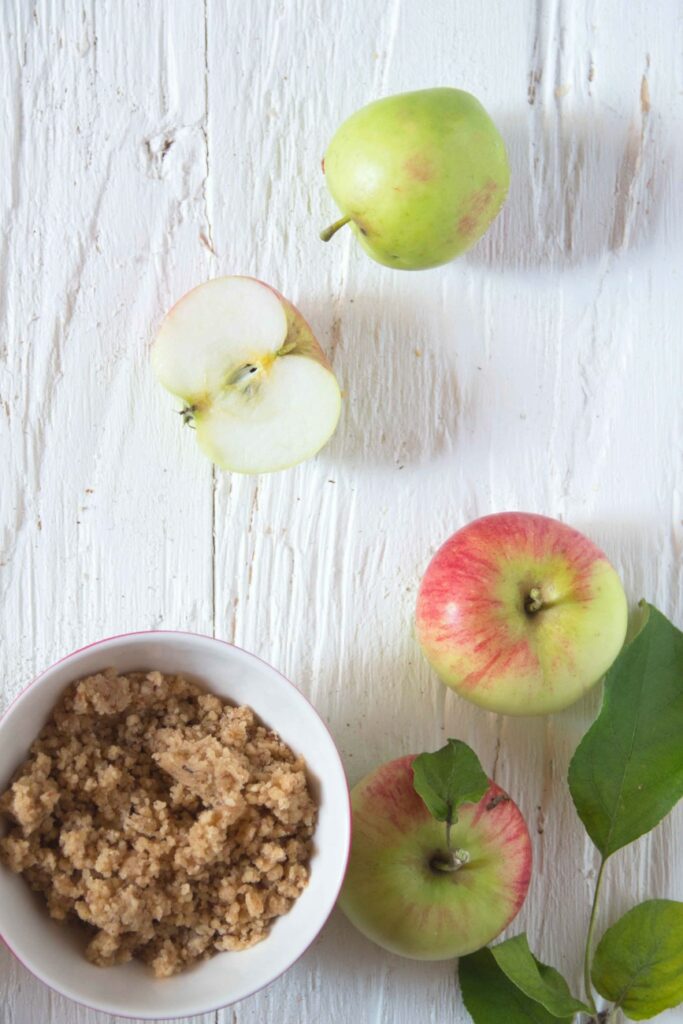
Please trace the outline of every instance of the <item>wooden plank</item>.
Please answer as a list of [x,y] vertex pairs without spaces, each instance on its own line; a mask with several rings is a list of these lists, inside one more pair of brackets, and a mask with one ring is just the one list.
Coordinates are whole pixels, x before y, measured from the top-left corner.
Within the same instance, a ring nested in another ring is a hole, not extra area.
[[[423,662],[411,630],[418,580],[435,548],[456,527],[485,512],[517,507],[558,516],[590,534],[615,560],[633,604],[644,595],[681,624],[683,527],[679,325],[683,84],[674,0],[650,7],[605,0],[470,4],[463,0],[351,0],[335,5],[317,1],[96,4],[75,9],[15,4],[0,40],[0,88],[6,112],[0,137],[11,171],[0,178],[3,225],[0,259],[0,593],[2,697],[8,701],[35,671],[82,642],[118,631],[160,625],[205,630],[235,641],[277,665],[311,697],[336,734],[352,782],[383,759],[436,746],[448,735],[464,737],[521,805],[533,830],[536,870],[530,898],[511,932],[527,928],[534,949],[579,984],[581,950],[596,860],[577,823],[565,783],[567,761],[598,706],[596,694],[561,715],[530,721],[497,718],[464,704],[438,684]],[[272,283],[298,304],[332,357],[346,395],[341,429],[317,460],[282,475],[253,479],[214,474],[173,420],[172,405],[150,377],[145,346],[162,312],[188,287],[216,273],[251,273]],[[340,120],[373,97],[432,84],[460,85],[477,94],[502,126],[515,174],[508,207],[487,238],[459,263],[423,274],[395,274],[368,261],[343,233],[323,247],[316,232],[335,216],[318,163]],[[329,1019],[377,1024],[466,1024],[452,964],[416,964],[383,954],[336,914],[310,952],[266,991],[214,1017],[221,1024],[314,1024]],[[605,890],[604,924],[646,896],[683,897],[680,808],[652,836],[613,858]],[[92,1024],[109,1019],[52,996],[2,952],[0,974],[7,1024]]]
[[[157,4],[16,5],[0,38],[3,106],[11,115],[3,124],[9,168],[0,181],[4,228],[0,436],[0,594],[2,698],[7,703],[37,672],[67,652],[106,635],[159,626],[212,631],[212,469],[195,455],[192,437],[183,438],[172,402],[155,384],[148,365],[148,341],[166,307],[207,271],[205,187],[204,11],[193,6]],[[20,968],[3,948],[0,954],[3,1023],[32,1024],[39,1020],[70,1024],[108,1020],[51,993]]]
[[[453,529],[476,515],[508,507],[544,511],[576,524],[604,546],[624,574],[633,600],[646,592],[680,618],[680,567],[662,584],[647,551],[660,550],[667,568],[677,559],[672,502],[677,471],[669,458],[644,459],[649,488],[638,487],[633,452],[672,450],[681,424],[673,409],[646,416],[655,395],[667,393],[672,364],[681,376],[670,293],[676,272],[662,211],[679,203],[662,134],[680,103],[664,71],[673,54],[665,34],[640,11],[624,26],[617,5],[528,5],[518,18],[501,5],[356,3],[321,12],[311,3],[250,7],[239,19],[217,2],[208,7],[211,166],[231,184],[212,206],[213,236],[221,269],[260,275],[297,301],[330,352],[347,394],[341,431],[318,461],[280,477],[248,481],[219,478],[217,494],[217,628],[279,665],[312,696],[339,739],[352,782],[382,759],[436,745],[448,734],[466,738],[519,801],[533,828],[537,869],[531,897],[515,929],[526,927],[537,949],[580,983],[580,958],[595,862],[575,818],[564,780],[567,761],[597,707],[597,694],[560,716],[528,722],[493,717],[463,704],[436,684],[416,650],[411,623],[416,585],[432,551]],[[335,216],[316,167],[332,131],[348,113],[376,96],[436,82],[464,85],[482,98],[504,129],[516,175],[508,210],[489,238],[461,263],[422,275],[393,274],[368,262],[346,236],[321,247],[316,230]],[[264,1020],[465,1021],[451,965],[415,965],[386,955],[356,934],[337,913],[317,944],[287,976],[236,1010],[238,1024]],[[645,842],[610,877],[612,908],[625,878],[635,899],[656,891],[676,895],[675,872],[651,874],[652,846]],[[680,814],[663,826],[656,841],[665,861],[671,861]],[[644,103],[643,75],[657,92],[657,124]],[[656,322],[657,350],[638,344],[638,331]],[[240,40],[233,62],[221,59],[232,38]],[[234,97],[227,110],[218,97]]]

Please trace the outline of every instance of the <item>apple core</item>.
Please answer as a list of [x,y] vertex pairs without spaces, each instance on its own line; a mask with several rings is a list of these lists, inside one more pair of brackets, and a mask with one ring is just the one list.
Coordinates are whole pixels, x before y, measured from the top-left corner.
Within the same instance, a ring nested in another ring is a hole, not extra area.
[[327,442],[337,426],[341,408],[341,396],[337,380],[312,331],[297,309],[269,285],[248,277],[223,277],[206,282],[183,297],[164,318],[151,351],[153,366],[161,384],[184,401],[180,414],[184,423],[195,427],[197,440],[211,460],[223,468],[242,473],[260,473],[284,469],[312,456]]

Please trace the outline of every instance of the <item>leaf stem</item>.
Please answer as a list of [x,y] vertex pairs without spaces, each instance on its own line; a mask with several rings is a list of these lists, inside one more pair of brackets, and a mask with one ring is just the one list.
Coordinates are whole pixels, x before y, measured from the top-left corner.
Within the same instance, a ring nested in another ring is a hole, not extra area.
[[591,965],[594,933],[597,920],[598,905],[604,871],[606,864],[606,859],[602,859],[597,877],[587,934],[584,958],[584,988],[587,1002],[595,1014],[596,1009],[591,980]]

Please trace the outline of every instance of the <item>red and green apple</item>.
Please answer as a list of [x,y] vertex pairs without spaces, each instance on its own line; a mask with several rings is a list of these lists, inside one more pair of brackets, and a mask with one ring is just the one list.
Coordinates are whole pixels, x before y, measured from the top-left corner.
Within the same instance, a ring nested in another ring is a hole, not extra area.
[[416,615],[417,636],[428,660],[442,680],[463,697],[491,711],[515,715],[542,714],[557,711],[575,702],[602,678],[623,646],[627,625],[627,603],[621,581],[604,553],[589,538],[557,520],[534,514],[511,512],[487,516],[472,522],[451,536],[436,553],[425,573],[419,591]]
[[365,777],[352,790],[353,837],[349,866],[339,904],[352,923],[368,938],[393,953],[420,960],[443,960],[465,955],[489,943],[514,919],[526,897],[531,871],[531,844],[526,824],[518,808],[502,789],[483,775],[482,796],[474,802],[461,803],[456,813],[449,811],[446,826],[432,814],[414,786],[414,754],[385,763]]
[[187,293],[165,316],[152,347],[152,365],[163,386],[183,400],[182,417],[194,426],[200,447],[219,467],[242,473],[261,473],[285,469],[314,455],[331,437],[340,416],[341,396],[337,380],[321,348],[300,312],[275,289],[253,278],[235,276],[212,279]]

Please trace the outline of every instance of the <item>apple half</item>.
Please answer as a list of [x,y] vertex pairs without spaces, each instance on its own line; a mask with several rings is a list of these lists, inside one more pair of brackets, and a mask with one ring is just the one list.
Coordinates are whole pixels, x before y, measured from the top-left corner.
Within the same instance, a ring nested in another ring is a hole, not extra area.
[[352,923],[371,940],[393,953],[419,960],[443,960],[465,955],[485,946],[510,923],[522,906],[530,883],[532,856],[529,832],[518,806],[492,781],[480,802],[462,804],[452,828],[452,840],[464,862],[456,871],[443,872],[444,824],[432,816],[413,786],[414,755],[386,762],[359,782],[352,790],[353,836],[349,865],[339,904]]
[[183,400],[182,419],[194,427],[200,447],[220,468],[251,475],[286,469],[315,455],[327,443],[337,425],[342,407],[339,384],[317,340],[299,311],[272,287],[251,277],[227,276],[210,280],[187,293],[165,316],[152,347],[152,366],[163,387]]

